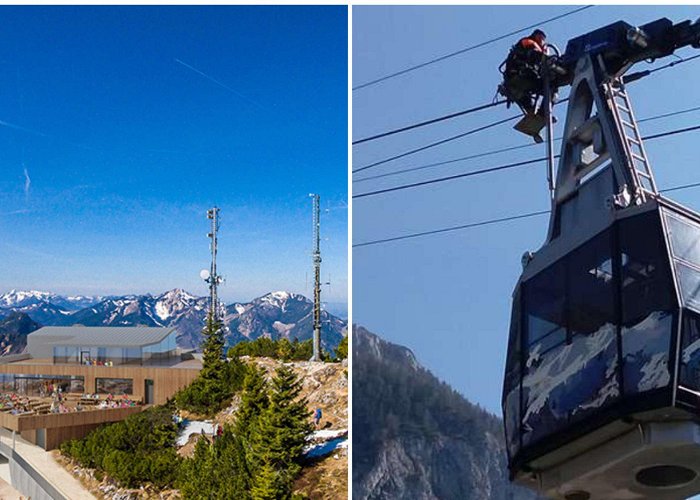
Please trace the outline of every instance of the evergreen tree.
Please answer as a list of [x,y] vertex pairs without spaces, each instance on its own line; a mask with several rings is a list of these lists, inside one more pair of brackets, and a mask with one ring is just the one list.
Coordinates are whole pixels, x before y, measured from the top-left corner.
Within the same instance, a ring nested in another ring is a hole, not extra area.
[[283,337],[277,341],[277,357],[284,361],[288,361],[292,358],[293,352],[292,345],[287,338]]
[[269,498],[287,498],[291,495],[292,481],[301,469],[302,452],[308,435],[311,431],[310,416],[305,398],[301,398],[301,382],[290,368],[283,366],[277,370],[276,376],[272,381],[272,388],[269,404],[258,417],[257,424],[250,438],[252,455],[257,462],[253,469],[253,486],[260,499],[265,498],[271,488],[275,489],[275,496]]
[[347,359],[348,355],[348,336],[346,335],[340,342],[335,352],[337,360]]
[[183,498],[187,500],[201,500],[218,499],[222,500],[235,499],[246,500],[250,499],[250,476],[245,462],[243,450],[240,440],[234,434],[230,426],[226,426],[222,435],[212,445],[206,437],[200,437],[195,447],[194,457],[185,461],[181,468],[179,487]]
[[268,389],[267,384],[260,369],[252,365],[243,383],[243,390],[234,428],[235,434],[240,437],[245,441],[249,440],[251,431],[255,426],[258,417],[269,404]]
[[225,362],[223,358],[223,349],[224,345],[222,324],[214,316],[211,310],[207,317],[206,325],[203,331],[204,339],[202,343],[203,361],[203,367],[199,375],[205,380],[212,381],[220,381],[224,372]]
[[213,472],[218,478],[217,498],[247,500],[250,496],[250,472],[245,457],[245,452],[242,439],[234,433],[233,429],[230,425],[226,425],[222,434],[214,443],[213,448],[215,468]]
[[175,398],[178,408],[186,409],[207,416],[213,416],[229,403],[234,393],[240,389],[247,370],[246,366],[235,356],[229,362],[222,357],[224,344],[221,323],[213,318],[210,312],[204,331],[203,350],[203,366],[197,378],[187,387],[178,392]]
[[179,490],[184,499],[204,499],[213,497],[214,489],[209,477],[212,467],[212,455],[208,439],[201,435],[196,443],[193,457],[184,461],[180,470]]
[[258,473],[254,476],[251,492],[252,500],[286,500],[291,497],[291,493],[287,491],[289,488],[281,484],[279,473],[269,463],[262,466]]
[[293,352],[293,360],[299,360],[308,361],[311,357],[313,353],[313,339],[308,339],[308,340],[301,342],[295,340]]

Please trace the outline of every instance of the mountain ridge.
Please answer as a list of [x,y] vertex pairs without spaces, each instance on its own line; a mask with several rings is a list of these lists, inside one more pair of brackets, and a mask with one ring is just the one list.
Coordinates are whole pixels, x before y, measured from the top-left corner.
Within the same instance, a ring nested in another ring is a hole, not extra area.
[[406,498],[425,500],[436,498],[533,500],[537,498],[535,493],[511,484],[508,480],[502,422],[499,418],[469,401],[418,363],[413,352],[406,347],[391,343],[359,326],[353,326],[353,498],[364,500],[387,498]]
[[[43,326],[129,326],[174,327],[178,329],[177,344],[184,349],[197,349],[202,341],[201,331],[205,322],[209,301],[209,297],[198,297],[179,287],[156,295],[148,294],[99,297],[75,297],[69,298],[47,292],[13,290],[0,296],[0,319],[16,312],[22,313]],[[313,303],[303,295],[284,291],[273,291],[256,298],[249,302],[236,302],[225,307],[224,322],[226,344],[230,346],[244,340],[255,340],[263,335],[276,339],[283,337],[304,341],[312,337],[312,319]],[[333,351],[347,331],[347,322],[323,311],[322,345],[325,349]],[[79,303],[88,303],[85,308],[69,309]]]

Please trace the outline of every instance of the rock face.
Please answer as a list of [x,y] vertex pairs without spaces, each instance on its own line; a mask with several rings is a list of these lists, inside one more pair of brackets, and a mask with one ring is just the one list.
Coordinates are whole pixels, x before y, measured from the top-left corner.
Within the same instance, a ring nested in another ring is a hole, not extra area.
[[507,474],[503,429],[500,419],[468,401],[421,366],[409,349],[385,341],[361,327],[355,327],[353,333],[353,499],[444,499],[451,498],[483,500],[489,499],[522,500],[538,498],[533,492],[509,484]]
[[19,312],[13,312],[0,321],[0,355],[18,354],[23,352],[26,347],[26,339],[28,334],[42,327],[30,318],[27,314]]

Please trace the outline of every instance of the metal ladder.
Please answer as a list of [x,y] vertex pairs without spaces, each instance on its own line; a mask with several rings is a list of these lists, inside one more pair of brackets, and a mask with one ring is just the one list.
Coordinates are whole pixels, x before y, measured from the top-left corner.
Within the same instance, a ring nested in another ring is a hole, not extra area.
[[611,109],[615,118],[623,147],[628,160],[632,177],[636,185],[635,190],[640,202],[645,201],[646,193],[656,196],[658,192],[649,161],[644,148],[642,140],[629,98],[621,81],[617,79],[605,84]]

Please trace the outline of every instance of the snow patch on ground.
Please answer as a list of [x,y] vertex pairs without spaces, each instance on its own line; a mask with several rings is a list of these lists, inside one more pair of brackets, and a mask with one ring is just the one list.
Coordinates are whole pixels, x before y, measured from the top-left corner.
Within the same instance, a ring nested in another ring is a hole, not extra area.
[[304,452],[306,458],[319,458],[330,454],[338,448],[347,448],[347,438],[337,438],[320,444],[305,447]]
[[322,440],[324,441],[345,436],[349,433],[347,429],[332,430],[330,429],[325,429],[312,432],[307,438],[307,441],[315,441]]
[[201,434],[203,430],[205,434],[213,435],[214,429],[214,422],[206,420],[208,421],[189,421],[179,435],[177,441],[177,446],[184,446],[188,441],[192,434]]

